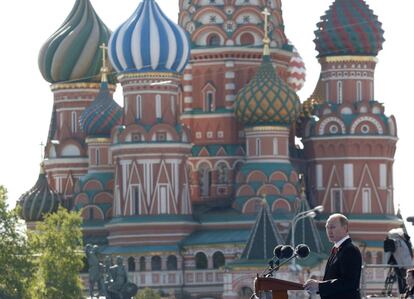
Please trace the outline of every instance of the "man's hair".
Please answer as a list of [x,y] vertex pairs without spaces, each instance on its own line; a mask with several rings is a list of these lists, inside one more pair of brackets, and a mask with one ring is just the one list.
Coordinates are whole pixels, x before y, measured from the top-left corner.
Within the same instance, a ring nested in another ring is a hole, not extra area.
[[331,215],[330,215],[327,221],[331,220],[329,219],[335,219],[333,218],[339,219],[339,221],[342,227],[343,226],[348,226],[348,222],[349,222],[347,217],[342,214],[338,213],[336,213]]
[[411,269],[407,269],[406,272],[408,274],[410,274],[414,279],[414,268],[409,268]]

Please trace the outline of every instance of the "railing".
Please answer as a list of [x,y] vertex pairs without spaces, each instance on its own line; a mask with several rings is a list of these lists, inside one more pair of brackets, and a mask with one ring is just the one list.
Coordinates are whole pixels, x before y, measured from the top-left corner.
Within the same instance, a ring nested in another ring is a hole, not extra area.
[[185,270],[184,272],[181,270],[169,271],[165,270],[163,271],[150,271],[130,272],[128,273],[130,281],[136,284],[141,287],[171,287],[185,285],[189,286],[194,285],[208,285],[223,284],[223,274],[221,270]]
[[[390,269],[395,267],[400,268],[404,268],[407,266],[400,265],[378,264],[366,264],[362,266],[361,279],[361,294],[362,298],[368,298],[372,297],[381,298],[398,298],[398,285],[396,281],[393,285],[388,285],[389,289],[391,293],[391,297],[387,295],[386,284],[387,277]],[[381,295],[383,297],[377,297]]]

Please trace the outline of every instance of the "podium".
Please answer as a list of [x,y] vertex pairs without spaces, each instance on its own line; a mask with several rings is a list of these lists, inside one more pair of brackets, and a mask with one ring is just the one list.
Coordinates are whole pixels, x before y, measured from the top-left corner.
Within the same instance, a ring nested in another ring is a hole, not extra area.
[[255,289],[255,293],[258,294],[262,291],[272,291],[272,299],[288,299],[288,295],[287,290],[304,290],[303,285],[298,283],[282,280],[274,278],[260,277],[259,276],[255,278],[254,285]]

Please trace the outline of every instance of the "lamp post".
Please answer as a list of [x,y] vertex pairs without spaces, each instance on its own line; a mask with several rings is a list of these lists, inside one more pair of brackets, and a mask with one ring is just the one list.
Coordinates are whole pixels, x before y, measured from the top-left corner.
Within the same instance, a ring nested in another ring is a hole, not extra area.
[[[324,206],[321,205],[317,206],[312,209],[307,210],[296,214],[292,220],[291,233],[291,244],[294,249],[295,247],[295,240],[294,242],[295,236],[295,228],[298,221],[305,218],[309,217],[313,218],[316,216],[316,212],[322,212],[324,208],[322,207]],[[296,264],[295,259],[292,260],[292,265],[294,266],[295,272],[296,270]]]
[[320,205],[318,206],[317,206],[312,209],[301,212],[296,215],[295,216],[292,220],[291,239],[291,244],[293,247],[295,246],[294,239],[295,228],[298,221],[304,218],[309,217],[313,218],[316,216],[316,212],[322,212],[324,208],[322,207],[324,206]]

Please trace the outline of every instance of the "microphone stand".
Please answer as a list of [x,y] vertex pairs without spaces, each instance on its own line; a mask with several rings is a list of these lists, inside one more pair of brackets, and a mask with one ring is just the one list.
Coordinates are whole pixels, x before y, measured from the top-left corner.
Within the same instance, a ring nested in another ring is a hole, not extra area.
[[284,262],[280,263],[277,260],[277,265],[273,267],[272,267],[262,276],[267,277],[271,277],[273,274],[273,272],[277,271],[281,268],[280,267],[286,264],[292,260],[293,259],[297,257],[299,255],[296,253],[294,253],[291,257],[285,260]]

